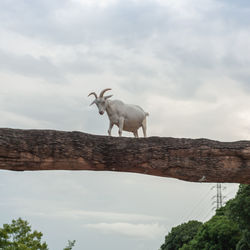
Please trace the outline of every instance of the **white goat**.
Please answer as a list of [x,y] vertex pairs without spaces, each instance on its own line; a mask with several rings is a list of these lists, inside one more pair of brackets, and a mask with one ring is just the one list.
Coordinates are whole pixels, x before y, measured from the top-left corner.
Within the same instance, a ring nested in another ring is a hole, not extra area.
[[99,96],[99,98],[95,92],[92,92],[87,96],[94,95],[95,99],[90,105],[96,104],[98,108],[101,115],[103,115],[105,111],[107,112],[110,122],[108,133],[111,137],[111,132],[113,125],[118,126],[119,130],[119,136],[121,136],[123,131],[133,132],[134,136],[138,138],[138,130],[141,126],[143,130],[144,137],[146,137],[146,118],[149,114],[140,107],[136,105],[126,104],[119,100],[107,100],[113,95],[104,96],[104,93],[109,90],[112,90],[109,88],[105,88],[107,89],[102,90]]

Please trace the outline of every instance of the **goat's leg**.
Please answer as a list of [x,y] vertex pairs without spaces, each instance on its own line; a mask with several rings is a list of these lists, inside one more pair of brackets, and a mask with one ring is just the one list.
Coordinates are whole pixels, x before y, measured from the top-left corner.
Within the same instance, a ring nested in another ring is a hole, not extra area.
[[108,131],[108,135],[111,136],[111,131],[112,129],[114,124],[111,122],[110,122]]
[[138,135],[138,131],[137,130],[133,132],[133,133],[135,137],[136,138],[140,137]]
[[147,129],[146,122],[146,118],[145,118],[142,123],[142,128],[144,136],[145,137],[147,137],[146,130]]
[[119,119],[119,131],[118,131],[120,138],[122,135],[122,134],[124,123],[124,119],[125,118],[121,117]]

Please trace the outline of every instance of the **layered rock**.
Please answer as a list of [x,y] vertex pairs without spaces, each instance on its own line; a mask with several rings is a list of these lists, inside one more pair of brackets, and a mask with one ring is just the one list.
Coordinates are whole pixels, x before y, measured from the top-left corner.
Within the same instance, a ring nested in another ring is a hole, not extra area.
[[26,130],[2,128],[0,131],[0,169],[19,171],[44,170],[80,170],[111,171],[130,172],[160,176],[177,178],[183,180],[195,182],[219,182],[246,183],[250,184],[250,141],[222,142],[205,139],[193,139],[161,137],[137,138],[113,137],[93,135],[80,132],[69,132],[50,130]]

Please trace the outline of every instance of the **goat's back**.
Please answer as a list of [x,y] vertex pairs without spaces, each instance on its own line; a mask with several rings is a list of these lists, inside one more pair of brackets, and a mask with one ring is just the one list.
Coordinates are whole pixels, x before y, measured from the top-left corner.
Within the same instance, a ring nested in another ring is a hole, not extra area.
[[140,106],[131,104],[126,104],[119,100],[111,100],[109,104],[112,109],[112,113],[113,112],[119,117],[124,117],[124,130],[130,131],[134,131],[138,129],[138,128],[142,126],[142,123],[146,116],[148,115]]

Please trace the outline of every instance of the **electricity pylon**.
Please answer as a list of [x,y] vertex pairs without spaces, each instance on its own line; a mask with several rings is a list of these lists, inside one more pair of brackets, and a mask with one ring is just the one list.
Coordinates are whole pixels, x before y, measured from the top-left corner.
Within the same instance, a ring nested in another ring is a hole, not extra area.
[[[213,207],[213,209],[217,209],[221,208],[223,204],[223,199],[226,197],[222,195],[222,191],[222,187],[221,183],[217,183],[216,186],[213,186],[212,189],[215,187],[216,187],[216,195],[215,195],[211,198],[214,199],[216,198],[216,200],[211,203],[214,204],[216,203],[216,207]],[[226,187],[223,188],[224,190]]]

